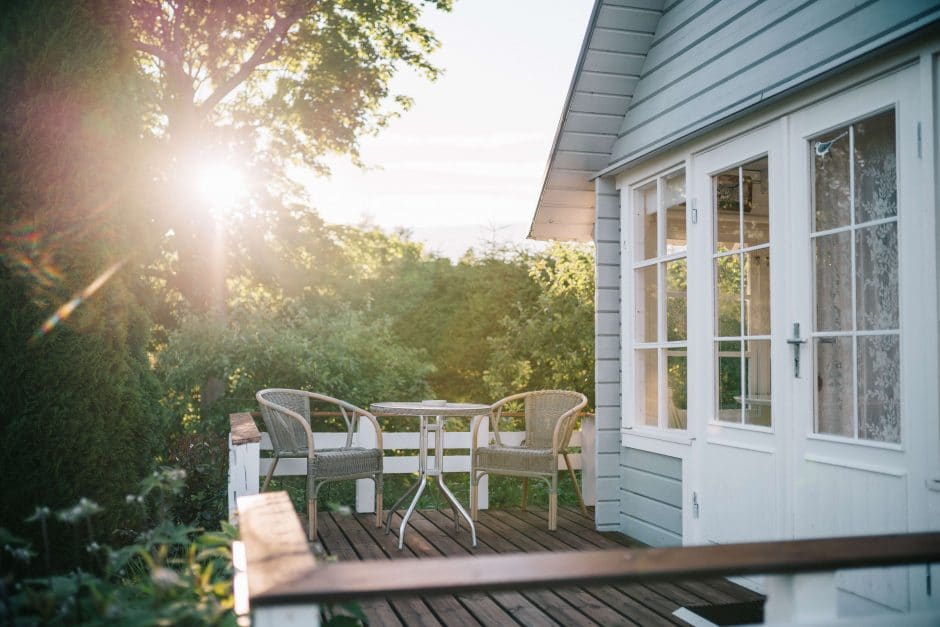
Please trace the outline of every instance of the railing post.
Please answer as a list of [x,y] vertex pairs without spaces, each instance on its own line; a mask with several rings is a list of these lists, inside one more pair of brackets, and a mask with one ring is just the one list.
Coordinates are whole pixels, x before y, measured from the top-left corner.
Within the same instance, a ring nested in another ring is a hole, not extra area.
[[[479,482],[479,498],[478,509],[488,509],[488,491],[489,475],[484,475]],[[483,419],[478,431],[478,444],[485,447],[489,442],[490,435],[489,428],[491,418],[487,417]],[[472,466],[472,458],[471,460],[471,468]],[[471,425],[472,428],[472,420]]]
[[257,608],[252,612],[251,621],[252,627],[284,627],[293,625],[307,627],[317,627],[321,626],[319,606],[312,604],[306,605],[288,605]]
[[581,419],[581,466],[582,496],[584,503],[592,506],[596,504],[596,442],[595,415],[584,415]]
[[[356,481],[356,513],[370,513],[375,511],[375,483],[370,479],[360,479]],[[371,421],[366,419],[359,419],[357,432],[358,446],[365,448],[374,448],[377,444],[376,431]]]
[[243,496],[258,494],[260,482],[260,443],[261,437],[250,414],[246,413],[230,414],[230,432],[228,440],[229,448],[228,497],[228,514],[231,521],[237,509],[236,498]]
[[791,625],[806,624],[817,624],[827,621],[834,621],[837,616],[837,593],[834,571],[800,574],[794,575],[771,575],[766,577],[766,593],[767,599],[764,612],[764,623],[768,625],[781,624]]

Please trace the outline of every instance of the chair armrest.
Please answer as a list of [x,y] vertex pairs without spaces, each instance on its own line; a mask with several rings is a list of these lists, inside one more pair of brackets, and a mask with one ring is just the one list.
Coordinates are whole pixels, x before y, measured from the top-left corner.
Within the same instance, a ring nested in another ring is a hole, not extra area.
[[490,419],[492,414],[481,414],[472,418],[471,423],[471,456],[478,447],[478,431],[484,419]]
[[[553,452],[557,455],[568,446],[572,429],[568,429],[567,425],[575,421],[586,404],[585,400],[573,408],[564,413],[558,420],[553,431],[552,444]],[[562,434],[568,434],[563,443],[561,440]]]
[[356,411],[359,413],[360,419],[363,417],[367,418],[372,424],[375,430],[376,436],[376,448],[384,454],[383,439],[383,433],[378,421],[374,415],[364,410],[357,409]]

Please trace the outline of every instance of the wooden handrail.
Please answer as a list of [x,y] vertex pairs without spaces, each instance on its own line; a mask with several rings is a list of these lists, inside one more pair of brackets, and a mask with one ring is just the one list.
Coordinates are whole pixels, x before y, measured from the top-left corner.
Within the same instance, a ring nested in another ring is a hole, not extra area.
[[250,443],[259,443],[261,440],[261,434],[254,421],[251,413],[245,412],[230,414],[230,426],[232,445],[240,445]]
[[409,564],[406,560],[318,563],[303,559],[283,559],[285,542],[291,546],[290,555],[305,538],[285,492],[239,498],[242,539],[247,547],[250,597],[252,606],[327,602],[404,595],[453,594],[473,591],[555,587],[610,583],[630,583],[752,574],[788,574],[940,562],[940,532],[667,548],[603,550],[420,559]]

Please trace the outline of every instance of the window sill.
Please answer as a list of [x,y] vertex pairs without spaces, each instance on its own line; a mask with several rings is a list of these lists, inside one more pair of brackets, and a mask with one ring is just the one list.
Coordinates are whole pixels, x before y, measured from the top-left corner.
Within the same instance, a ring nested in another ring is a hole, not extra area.
[[658,429],[639,427],[628,427],[621,428],[622,437],[638,437],[690,446],[695,438],[684,431],[670,431]]
[[898,444],[865,439],[817,433],[808,433],[806,436],[807,440],[812,440],[824,442],[829,442],[837,444],[855,446],[876,449],[903,452],[905,447],[901,444]]

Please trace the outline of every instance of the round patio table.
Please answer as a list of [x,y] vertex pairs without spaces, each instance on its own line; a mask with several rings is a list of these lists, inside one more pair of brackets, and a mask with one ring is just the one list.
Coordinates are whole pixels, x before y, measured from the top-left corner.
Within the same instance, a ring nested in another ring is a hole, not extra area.
[[[471,532],[472,545],[476,547],[477,543],[474,523],[468,513],[445,484],[443,474],[443,458],[444,418],[449,416],[470,417],[489,415],[490,405],[467,403],[449,403],[425,401],[415,402],[385,402],[372,404],[369,409],[376,417],[401,416],[419,418],[419,432],[418,481],[398,499],[388,512],[385,527],[385,534],[389,533],[393,515],[410,495],[414,496],[403,517],[399,528],[398,549],[402,549],[407,524],[418,502],[428,483],[428,477],[435,477],[438,488],[450,504],[454,512],[455,529],[459,530],[460,516],[466,521]],[[428,432],[435,432],[434,455],[434,467],[428,467]]]

